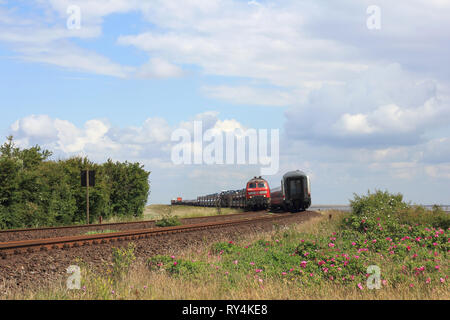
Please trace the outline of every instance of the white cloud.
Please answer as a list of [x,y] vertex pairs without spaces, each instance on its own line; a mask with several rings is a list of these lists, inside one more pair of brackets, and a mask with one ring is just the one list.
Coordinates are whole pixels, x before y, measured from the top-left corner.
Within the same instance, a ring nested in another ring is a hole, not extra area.
[[141,66],[136,73],[137,78],[166,78],[179,77],[183,75],[182,69],[175,65],[163,59],[159,58],[152,58],[149,62]]
[[344,85],[327,85],[311,92],[303,104],[291,108],[286,114],[286,131],[290,139],[298,139],[316,143],[358,148],[362,146],[376,148],[385,148],[391,146],[420,144],[424,141],[426,132],[441,127],[447,126],[450,122],[450,98],[438,90],[434,82],[422,80],[416,75],[405,71],[398,64],[388,66],[372,68],[364,72]]
[[234,104],[243,105],[272,106],[282,106],[291,105],[296,101],[291,91],[282,90],[268,89],[249,87],[251,86],[239,86],[235,87],[225,86],[206,86],[201,89],[209,97],[218,99],[230,102]]

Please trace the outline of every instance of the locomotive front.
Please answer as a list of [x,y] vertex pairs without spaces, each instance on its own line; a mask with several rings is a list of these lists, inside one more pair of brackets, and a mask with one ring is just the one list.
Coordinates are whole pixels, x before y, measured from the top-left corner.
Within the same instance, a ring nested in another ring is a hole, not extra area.
[[270,189],[267,181],[261,177],[255,177],[247,183],[246,190],[246,208],[250,210],[262,210],[267,209],[270,205]]

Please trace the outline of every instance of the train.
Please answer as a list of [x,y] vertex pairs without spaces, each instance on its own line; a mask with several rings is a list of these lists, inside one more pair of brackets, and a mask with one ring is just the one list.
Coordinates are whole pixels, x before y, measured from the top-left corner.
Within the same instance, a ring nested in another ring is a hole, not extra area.
[[171,205],[183,205],[209,207],[240,208],[250,211],[263,210],[279,210],[295,212],[305,210],[311,206],[311,193],[310,178],[303,171],[297,170],[286,173],[282,178],[280,187],[271,189],[267,181],[260,176],[249,180],[244,189],[222,191],[222,192],[197,197],[195,200],[184,200],[180,197],[171,201]]
[[286,173],[282,178],[280,187],[273,189],[271,193],[271,210],[278,210],[295,212],[307,210],[311,205],[311,191],[310,178],[304,172],[297,170]]

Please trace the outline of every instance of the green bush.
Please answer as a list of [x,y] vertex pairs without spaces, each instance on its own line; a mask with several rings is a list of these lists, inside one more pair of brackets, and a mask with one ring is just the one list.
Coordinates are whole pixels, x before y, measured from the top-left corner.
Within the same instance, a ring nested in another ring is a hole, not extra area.
[[177,226],[181,225],[181,221],[179,220],[178,216],[174,216],[166,215],[161,219],[159,220],[154,224],[158,227],[162,227]]
[[96,170],[96,186],[90,189],[90,220],[95,221],[101,216],[106,219],[112,217],[142,217],[150,190],[148,178],[151,172],[145,171],[139,163],[115,163],[110,160],[103,164],[96,164],[85,158],[76,157],[65,160],[52,161],[47,159],[51,156],[51,151],[43,150],[38,146],[22,150],[14,146],[13,138],[8,136],[8,141],[0,149],[0,229],[4,229],[77,224],[86,223],[86,188],[81,186],[80,171],[85,169]]

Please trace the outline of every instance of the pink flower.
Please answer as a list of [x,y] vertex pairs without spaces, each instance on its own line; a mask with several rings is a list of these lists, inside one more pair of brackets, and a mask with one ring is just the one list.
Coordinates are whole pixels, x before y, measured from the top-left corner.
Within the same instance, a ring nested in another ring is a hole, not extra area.
[[286,272],[282,272],[282,275],[287,275],[287,273]]
[[385,287],[387,284],[387,280],[382,280],[382,283]]
[[312,277],[315,275],[312,273],[310,273],[309,276]]
[[306,257],[310,254],[307,252],[305,252],[304,255]]
[[352,246],[356,246],[356,242],[352,242]]
[[419,255],[416,254],[415,253],[412,257],[413,258],[415,258]]
[[330,243],[327,245],[331,248],[335,246],[335,244],[334,243]]
[[263,283],[263,279],[259,279],[257,280],[261,283]]
[[414,284],[410,284],[409,287],[412,288],[414,287]]
[[294,268],[291,268],[289,271],[289,272],[293,272],[294,270]]
[[229,275],[229,274],[228,270],[226,273],[225,271],[225,275]]
[[372,242],[372,243],[376,243],[377,241],[375,238]]
[[302,261],[300,265],[301,265],[302,268],[306,268],[307,262],[308,261]]
[[440,266],[438,265],[436,265],[435,268],[436,270],[440,270]]
[[175,261],[174,263],[174,267],[175,266],[179,263]]
[[325,272],[323,273],[327,273],[329,269],[327,268],[323,268],[321,269]]
[[440,282],[443,283],[445,282],[445,279],[444,278],[440,278]]
[[250,262],[250,266],[251,264],[252,266],[256,264],[254,262]]
[[359,259],[359,256],[355,255],[354,257],[355,259]]
[[260,273],[264,270],[260,269],[256,269],[255,271],[256,273]]
[[360,290],[363,290],[364,289],[361,283],[357,283],[359,284],[357,285]]
[[175,256],[172,255],[171,258],[174,259],[175,259]]
[[238,264],[238,260],[233,261],[234,264],[237,265]]
[[431,283],[431,278],[427,278],[426,282],[427,284]]

